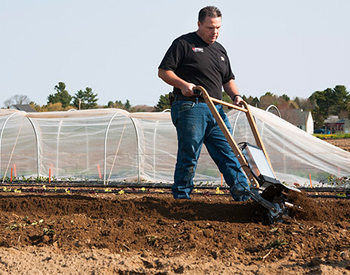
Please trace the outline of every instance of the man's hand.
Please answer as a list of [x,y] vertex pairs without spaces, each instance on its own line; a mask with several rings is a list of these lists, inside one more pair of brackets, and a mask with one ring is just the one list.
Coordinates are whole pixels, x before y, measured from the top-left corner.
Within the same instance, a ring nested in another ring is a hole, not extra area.
[[242,105],[243,100],[241,96],[239,95],[235,95],[232,100],[233,100],[233,104],[238,106]]
[[183,95],[188,97],[194,95],[193,90],[193,89],[196,85],[192,84],[194,83],[189,83],[182,79],[177,76],[174,72],[169,70],[159,69],[158,72],[158,76],[164,81],[168,84],[175,87],[180,88]]
[[231,80],[223,85],[224,89],[225,92],[230,96],[232,100],[234,105],[238,105],[236,106],[242,105],[243,100],[238,91],[237,85],[233,79],[231,79]]
[[182,85],[181,90],[182,94],[187,97],[193,96],[194,95],[193,88],[197,85],[195,85],[191,83],[184,83],[186,84]]

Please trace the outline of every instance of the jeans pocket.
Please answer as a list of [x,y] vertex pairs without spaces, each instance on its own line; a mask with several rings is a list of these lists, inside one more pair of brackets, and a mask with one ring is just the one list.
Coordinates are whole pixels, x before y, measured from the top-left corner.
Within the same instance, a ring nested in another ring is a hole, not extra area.
[[179,112],[184,112],[189,110],[192,109],[195,104],[195,103],[190,101],[186,101],[182,103],[179,109]]
[[171,109],[171,116],[174,126],[177,126],[179,120],[184,119],[191,115],[191,112],[188,112],[193,109],[193,108],[196,104],[194,102],[186,101],[177,101],[179,102],[174,102],[174,103]]

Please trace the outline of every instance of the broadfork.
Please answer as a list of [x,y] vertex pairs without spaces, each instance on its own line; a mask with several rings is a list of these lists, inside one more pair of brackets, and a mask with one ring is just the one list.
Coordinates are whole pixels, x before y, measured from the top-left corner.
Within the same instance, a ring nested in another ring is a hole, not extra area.
[[[268,216],[271,223],[277,222],[281,222],[285,219],[289,219],[287,212],[288,210],[286,205],[293,206],[292,204],[286,203],[282,191],[289,190],[300,192],[298,189],[282,184],[276,177],[266,150],[259,133],[254,119],[248,105],[245,101],[242,101],[242,106],[237,106],[209,96],[208,92],[201,86],[195,86],[193,90],[195,91],[199,91],[198,95],[203,97],[211,112],[223,133],[239,162],[250,183],[250,190],[244,189],[257,202],[268,210]],[[251,165],[235,141],[216,108],[214,102],[245,113],[254,137],[257,147],[262,151],[271,170],[275,178],[268,178],[267,180],[261,177],[257,177],[254,173]]]

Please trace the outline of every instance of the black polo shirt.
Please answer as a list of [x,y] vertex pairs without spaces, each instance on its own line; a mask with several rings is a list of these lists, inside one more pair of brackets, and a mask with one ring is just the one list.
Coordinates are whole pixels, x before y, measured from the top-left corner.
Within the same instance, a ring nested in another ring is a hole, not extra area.
[[[172,44],[166,53],[159,67],[161,69],[173,71],[177,76],[186,81],[194,84],[203,86],[208,91],[209,95],[220,100],[222,97],[222,85],[235,78],[234,74],[232,72],[229,59],[226,51],[220,43],[216,42],[212,44],[207,44],[194,32],[184,35],[174,40]],[[174,94],[181,95],[181,90],[174,87]]]

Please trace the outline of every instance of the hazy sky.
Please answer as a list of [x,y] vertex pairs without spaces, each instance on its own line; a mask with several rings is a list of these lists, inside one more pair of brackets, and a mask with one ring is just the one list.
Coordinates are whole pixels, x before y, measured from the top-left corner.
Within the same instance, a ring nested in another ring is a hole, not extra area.
[[260,97],[267,92],[279,95],[286,94],[292,98],[296,97],[307,98],[314,92],[344,84],[350,91],[350,0],[296,0],[292,1],[274,0],[255,0],[239,1],[235,0],[209,1],[178,0],[174,1],[154,0],[147,1],[85,0],[0,0],[0,79],[1,107],[6,99],[17,94],[26,95],[33,101],[40,105],[47,104],[47,95],[55,93],[54,86],[61,82],[65,83],[70,94],[74,95],[78,91],[90,86],[93,92],[98,94],[98,104],[104,105],[111,101],[121,100],[124,104],[128,98],[132,106],[143,104],[153,106],[157,104],[159,96],[171,91],[171,87],[161,81],[157,76],[158,66],[167,49],[175,38],[185,33],[197,30],[197,18],[199,9],[210,4],[220,8],[223,14],[222,29],[218,40],[227,49],[236,78],[237,85],[242,94]]

